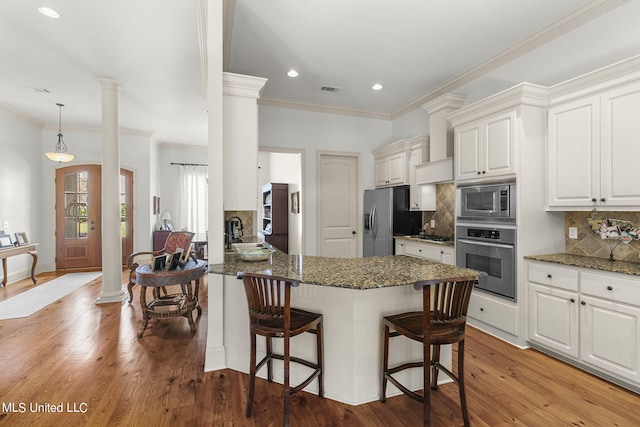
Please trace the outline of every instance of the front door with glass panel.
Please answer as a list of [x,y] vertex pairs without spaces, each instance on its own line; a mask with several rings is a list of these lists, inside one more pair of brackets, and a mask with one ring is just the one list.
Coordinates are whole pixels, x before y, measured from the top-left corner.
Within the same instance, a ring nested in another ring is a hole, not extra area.
[[[101,247],[101,167],[97,165],[82,165],[56,169],[56,269],[88,269],[101,267],[102,256]],[[120,208],[121,235],[123,242],[123,264],[132,249],[132,218],[132,171],[121,170]]]

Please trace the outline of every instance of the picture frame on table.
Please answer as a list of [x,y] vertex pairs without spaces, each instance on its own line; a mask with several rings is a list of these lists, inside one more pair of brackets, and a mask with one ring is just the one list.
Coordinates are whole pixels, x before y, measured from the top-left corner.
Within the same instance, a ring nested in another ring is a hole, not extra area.
[[167,256],[165,255],[161,255],[159,256],[155,256],[153,259],[152,267],[153,265],[153,271],[160,271],[165,269]]
[[10,235],[5,235],[0,235],[0,248],[5,248],[14,246],[13,242]]
[[185,265],[180,261],[184,251],[180,248],[178,248],[175,253],[169,255],[169,258],[167,262],[168,268],[168,270],[172,271],[179,267],[181,268]]
[[182,265],[181,264],[182,267],[187,264],[188,260],[189,262],[189,257],[192,251],[193,245],[193,243],[190,243],[186,250],[185,250],[181,253],[180,260],[179,260]]
[[16,241],[17,246],[21,246],[29,244],[29,241],[26,232],[17,232],[15,233],[14,233]]

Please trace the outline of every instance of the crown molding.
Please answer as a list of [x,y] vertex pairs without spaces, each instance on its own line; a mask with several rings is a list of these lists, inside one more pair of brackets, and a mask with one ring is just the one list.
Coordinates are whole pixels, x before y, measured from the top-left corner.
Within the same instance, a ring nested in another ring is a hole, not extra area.
[[455,127],[498,112],[524,105],[545,108],[548,106],[548,87],[526,83],[522,83],[513,87],[454,111],[446,115],[446,119]]
[[0,102],[0,108],[23,119],[36,126],[44,129],[45,123],[27,114],[22,111],[15,108],[7,104]]
[[357,109],[309,102],[268,97],[263,97],[258,100],[258,105],[300,110],[325,113],[331,114],[346,115],[384,120],[391,120],[391,115],[388,113]]
[[[103,131],[101,127],[94,127],[72,126],[64,126],[62,130],[63,134],[70,133],[90,133],[99,134]],[[119,135],[133,136],[142,137],[146,137],[151,138],[154,134],[154,132],[148,131],[129,128],[119,127]],[[46,124],[42,126],[43,131],[57,132],[59,128],[55,125]]]

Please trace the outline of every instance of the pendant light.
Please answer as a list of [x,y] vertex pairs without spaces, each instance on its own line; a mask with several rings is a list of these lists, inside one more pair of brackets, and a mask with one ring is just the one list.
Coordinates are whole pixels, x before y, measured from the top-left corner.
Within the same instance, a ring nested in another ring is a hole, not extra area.
[[64,162],[68,162],[74,159],[75,156],[67,152],[67,147],[63,140],[63,135],[61,129],[61,110],[64,105],[59,103],[55,104],[60,108],[59,117],[59,122],[58,141],[55,148],[55,152],[48,152],[44,154],[51,160],[61,163]]

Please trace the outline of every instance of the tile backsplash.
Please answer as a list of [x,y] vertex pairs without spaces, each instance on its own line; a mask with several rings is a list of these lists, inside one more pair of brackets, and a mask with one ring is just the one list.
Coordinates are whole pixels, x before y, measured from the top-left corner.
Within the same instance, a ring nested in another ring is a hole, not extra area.
[[[427,234],[431,234],[454,237],[455,211],[455,183],[444,183],[442,184],[436,184],[436,211],[427,211],[423,212],[423,228]],[[435,228],[430,228],[430,221],[435,219]]]
[[[613,252],[615,260],[634,262],[640,262],[640,241],[632,241],[627,244],[614,240],[602,239],[599,234],[591,231],[588,221],[591,218],[592,212],[565,212],[565,252],[570,254],[590,256],[609,259],[611,245],[617,244]],[[640,225],[640,212],[612,212],[598,211],[594,213],[596,218],[605,218],[625,220],[631,222],[637,226]],[[578,239],[568,239],[569,227],[577,227]]]
[[255,212],[253,211],[224,211],[224,220],[228,221],[231,217],[236,216],[240,218],[242,222],[244,229],[244,236],[252,236],[254,228],[253,224]]

